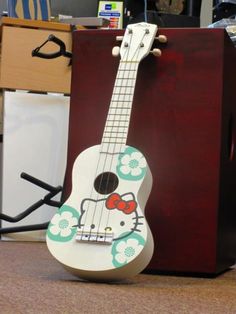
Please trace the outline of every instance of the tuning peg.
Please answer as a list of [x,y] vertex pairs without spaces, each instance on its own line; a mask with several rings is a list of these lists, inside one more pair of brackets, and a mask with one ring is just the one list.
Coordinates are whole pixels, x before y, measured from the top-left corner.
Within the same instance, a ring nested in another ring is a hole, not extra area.
[[151,51],[149,52],[151,53],[156,57],[160,57],[162,54],[161,50],[157,48],[156,48]]
[[164,35],[159,35],[159,36],[154,39],[156,39],[161,43],[167,43],[167,37]]
[[118,41],[122,41],[124,36],[116,36],[116,40]]
[[112,51],[112,55],[115,57],[118,57],[120,54],[120,47],[118,46],[114,46],[116,47],[113,47]]

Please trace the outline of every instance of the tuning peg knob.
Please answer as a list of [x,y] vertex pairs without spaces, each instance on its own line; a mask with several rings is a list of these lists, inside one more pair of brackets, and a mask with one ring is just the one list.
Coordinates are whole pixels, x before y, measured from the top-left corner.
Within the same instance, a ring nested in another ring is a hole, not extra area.
[[164,35],[159,35],[159,36],[154,39],[156,39],[161,43],[167,43],[167,37]]
[[151,51],[150,52],[156,57],[160,57],[162,54],[161,50],[157,48],[156,48]]
[[118,41],[122,41],[124,36],[116,36],[116,40]]
[[112,51],[112,55],[115,57],[118,57],[120,54],[120,47],[118,46],[114,46],[116,47],[113,47]]

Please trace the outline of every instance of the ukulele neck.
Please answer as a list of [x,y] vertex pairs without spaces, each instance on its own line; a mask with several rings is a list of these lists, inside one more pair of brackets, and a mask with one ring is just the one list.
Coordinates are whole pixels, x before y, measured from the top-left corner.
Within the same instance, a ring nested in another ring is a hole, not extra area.
[[133,100],[134,92],[138,70],[139,62],[133,61],[120,61],[120,62],[115,82],[112,96],[108,113],[104,130],[102,139],[101,148],[101,153],[112,154],[118,154],[123,152],[127,141],[130,120]]

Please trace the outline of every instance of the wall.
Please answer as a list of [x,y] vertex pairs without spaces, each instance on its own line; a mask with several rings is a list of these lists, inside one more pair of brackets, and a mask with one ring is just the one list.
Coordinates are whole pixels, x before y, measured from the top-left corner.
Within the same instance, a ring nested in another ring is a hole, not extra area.
[[201,27],[205,27],[212,23],[212,16],[213,0],[202,0],[201,13]]
[[7,0],[0,0],[0,14],[2,14],[2,11],[6,11],[7,9]]
[[[73,14],[73,16],[96,16],[97,14],[97,5],[98,1],[96,0],[60,0],[51,0],[52,12],[53,15],[57,15],[59,13],[71,15],[69,14]],[[212,20],[211,16],[212,12],[212,4],[213,0],[203,0],[202,2],[201,17],[201,26],[204,27],[210,24]],[[0,0],[0,12],[1,14],[3,10],[7,10],[7,0]]]
[[87,16],[96,16],[97,14],[97,5],[98,1],[96,0],[68,0],[51,0],[52,13],[53,15],[57,15],[58,13],[72,15],[75,17],[78,16],[82,17]]
[[[52,13],[54,16],[58,14],[59,13],[71,15],[76,16],[96,16],[97,14],[97,5],[98,1],[96,0],[51,0]],[[1,14],[3,10],[7,11],[7,0],[0,0],[0,14]]]

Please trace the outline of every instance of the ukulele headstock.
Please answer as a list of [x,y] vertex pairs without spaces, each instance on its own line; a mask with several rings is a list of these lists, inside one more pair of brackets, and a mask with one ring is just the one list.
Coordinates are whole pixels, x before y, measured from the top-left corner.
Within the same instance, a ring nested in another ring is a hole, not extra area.
[[158,40],[159,43],[166,43],[167,39],[165,35],[156,35],[158,29],[157,25],[141,22],[143,23],[132,24],[128,25],[125,32],[124,36],[117,36],[117,40],[122,42],[121,47],[115,46],[112,51],[112,56],[121,56],[121,61],[132,62],[140,62],[144,58],[151,52],[154,56],[161,56],[161,50],[157,48],[151,50],[154,40]]

